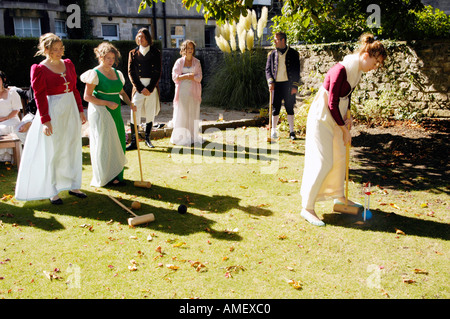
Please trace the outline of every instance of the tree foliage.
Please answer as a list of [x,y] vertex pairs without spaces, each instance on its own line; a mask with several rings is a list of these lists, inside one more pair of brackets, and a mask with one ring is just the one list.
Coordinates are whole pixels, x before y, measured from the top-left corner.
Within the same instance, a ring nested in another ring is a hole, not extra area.
[[[251,7],[253,3],[253,0],[213,0],[215,1],[207,0],[181,0],[182,5],[188,10],[195,8],[199,12],[203,10],[204,17],[206,21],[209,19],[213,18],[220,24],[227,20],[231,20],[238,21],[240,15],[247,16],[247,8]],[[148,7],[152,7],[153,3],[161,2],[165,2],[165,0],[142,0],[139,7],[139,12],[147,8]]]
[[[355,40],[364,32],[371,32],[381,38],[387,39],[404,40],[431,38],[449,37],[449,17],[439,10],[424,6],[420,0],[394,0],[386,1],[364,0],[342,0],[338,1],[328,0],[288,0],[283,3],[282,14],[273,18],[273,31],[283,31],[287,33],[290,43],[304,42],[309,43],[318,43]],[[372,12],[368,9],[372,4],[377,6],[380,21],[379,25],[369,25],[368,20]]]

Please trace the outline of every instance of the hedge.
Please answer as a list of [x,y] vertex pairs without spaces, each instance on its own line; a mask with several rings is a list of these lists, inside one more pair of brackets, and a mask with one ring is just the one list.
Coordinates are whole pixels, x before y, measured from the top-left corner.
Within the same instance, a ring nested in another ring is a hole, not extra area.
[[[37,51],[38,42],[38,38],[24,38],[0,36],[0,69],[7,74],[8,82],[11,86],[26,87],[30,87],[30,69],[33,64],[39,63],[43,60],[43,56],[33,57]],[[63,41],[65,48],[65,58],[69,58],[74,63],[78,76],[84,72],[98,65],[98,63],[93,50],[104,40],[82,40],[64,39]],[[115,67],[126,75],[127,74],[128,56],[130,50],[136,47],[135,41],[114,41],[113,44],[121,52],[121,57],[119,65]],[[131,84],[128,80],[125,85],[125,90],[129,95],[131,92]],[[78,81],[78,88],[82,95],[84,91],[84,84]],[[153,45],[162,50],[161,41],[155,40]]]

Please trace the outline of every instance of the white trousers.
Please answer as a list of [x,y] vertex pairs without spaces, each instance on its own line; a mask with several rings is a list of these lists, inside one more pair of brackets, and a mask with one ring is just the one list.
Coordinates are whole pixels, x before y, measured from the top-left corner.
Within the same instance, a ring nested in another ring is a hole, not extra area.
[[[133,95],[132,99],[132,103],[136,106],[137,110],[135,116],[136,114],[136,118],[137,124],[141,124],[141,118],[145,116],[145,123],[154,122],[155,118],[158,114],[160,110],[160,101],[158,92],[156,88],[155,88],[152,93],[148,96],[137,92]],[[141,81],[144,86],[147,86],[150,82],[150,78],[141,78]],[[133,122],[133,112],[131,109],[131,122]]]

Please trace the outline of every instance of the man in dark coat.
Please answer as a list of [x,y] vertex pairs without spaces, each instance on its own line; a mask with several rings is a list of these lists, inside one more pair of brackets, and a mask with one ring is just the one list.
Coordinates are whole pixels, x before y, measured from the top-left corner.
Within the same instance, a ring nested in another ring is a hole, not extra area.
[[300,63],[298,51],[286,45],[286,34],[282,32],[275,33],[274,41],[276,49],[269,53],[265,70],[269,88],[272,93],[273,110],[272,115],[272,128],[271,137],[277,139],[277,132],[276,128],[278,123],[281,106],[283,99],[287,115],[290,131],[290,138],[295,140],[294,123],[294,108],[300,80]]
[[[148,147],[153,148],[150,138],[152,128],[155,117],[160,112],[159,86],[158,85],[161,75],[161,54],[159,50],[152,46],[152,38],[148,29],[143,28],[138,31],[136,38],[136,42],[139,46],[129,52],[128,73],[130,80],[133,84],[132,101],[137,108],[136,115],[137,126],[141,123],[141,116],[146,118],[145,138],[145,142]],[[131,110],[131,144],[127,146],[127,150],[132,150],[137,148],[136,143],[136,137],[134,133],[133,112]]]

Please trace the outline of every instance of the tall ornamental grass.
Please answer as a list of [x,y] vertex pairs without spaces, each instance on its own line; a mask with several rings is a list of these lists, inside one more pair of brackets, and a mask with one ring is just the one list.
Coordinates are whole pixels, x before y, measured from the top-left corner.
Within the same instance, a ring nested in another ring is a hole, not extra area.
[[258,21],[255,10],[247,10],[247,16],[241,16],[238,22],[232,22],[226,21],[223,25],[218,25],[215,38],[218,46],[224,54],[224,59],[217,67],[206,87],[203,100],[205,104],[221,107],[228,109],[257,109],[268,102],[268,90],[264,72],[267,56],[266,52],[257,44],[261,42],[264,29],[267,23],[268,11],[265,6]]

